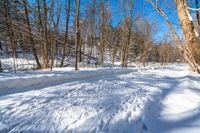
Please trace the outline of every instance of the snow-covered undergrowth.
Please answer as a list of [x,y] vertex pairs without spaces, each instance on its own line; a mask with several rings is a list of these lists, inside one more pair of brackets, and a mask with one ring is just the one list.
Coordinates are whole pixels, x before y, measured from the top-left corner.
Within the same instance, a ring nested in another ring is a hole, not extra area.
[[15,73],[4,73],[0,74],[0,84],[1,84],[0,88],[1,92],[16,91],[21,91],[23,90],[22,87],[35,86],[33,85],[41,84],[45,85],[53,83],[54,85],[54,82],[65,82],[81,80],[87,79],[91,79],[96,77],[113,76],[117,74],[125,74],[130,72],[134,70],[129,68],[124,69],[120,68],[100,68],[95,70],[95,69],[84,70],[78,71],[74,71],[74,68],[67,67],[69,68],[64,68],[58,69],[60,68],[54,69],[54,71],[53,72],[49,71],[35,71],[29,72],[23,73],[25,72]]
[[15,65],[15,69],[18,70],[29,70],[35,68],[36,68],[36,64],[34,60],[30,59],[19,58],[15,59],[11,57],[7,58],[3,58],[1,59],[2,67],[5,72],[9,72],[14,70],[14,63]]
[[164,67],[148,67],[140,69],[136,67],[127,69],[115,68],[101,68],[97,70],[84,70],[76,72],[71,70],[56,69],[52,72],[46,71],[40,71],[14,74],[6,73],[0,74],[0,132],[10,133],[21,132],[31,133],[34,132],[39,132],[43,133],[48,132],[53,133],[57,132],[68,133],[153,133],[171,132],[176,133],[187,133],[191,131],[193,133],[199,133],[200,129],[200,81],[200,76],[191,72],[188,65],[172,64]]

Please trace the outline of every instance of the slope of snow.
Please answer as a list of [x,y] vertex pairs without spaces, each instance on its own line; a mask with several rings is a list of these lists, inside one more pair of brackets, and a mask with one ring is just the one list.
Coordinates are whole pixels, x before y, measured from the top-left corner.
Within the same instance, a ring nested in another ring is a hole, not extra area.
[[[10,70],[14,69],[14,66],[13,65],[15,60],[16,69],[19,70],[28,70],[32,69],[36,67],[36,64],[34,60],[32,59],[27,59],[29,60],[22,58],[15,59],[10,57],[9,58],[3,57],[1,58],[2,68],[2,69],[7,72],[12,71]],[[19,56],[22,56],[20,53]]]
[[[96,70],[88,70],[76,72],[69,70],[62,71],[58,69],[51,73],[49,72],[23,73],[15,75],[4,73],[0,75],[0,132],[11,133],[21,132],[30,133],[40,132],[45,133],[53,133],[57,132],[62,133],[160,133],[164,132],[169,133],[200,133],[200,76],[191,72],[188,65],[172,64],[161,68],[148,67],[148,69],[128,68],[130,69],[110,68],[103,68]],[[11,85],[13,83],[16,85]]]
[[53,82],[57,82],[65,81],[65,82],[69,81],[80,80],[88,78],[101,77],[110,75],[121,74],[129,73],[129,72],[133,71],[133,69],[111,68],[103,68],[94,70],[94,69],[78,71],[74,71],[74,68],[70,68],[60,69],[58,68],[53,71],[54,72],[46,71],[37,71],[25,73],[16,73],[18,74],[12,73],[8,73],[0,74],[0,85],[1,83],[0,90],[2,91],[6,91],[6,92],[10,89],[15,89],[20,88],[25,87],[34,85],[39,84],[48,84]]
[[148,109],[146,109],[144,115],[145,119],[144,119],[146,126],[150,128],[149,129],[147,133],[149,132],[154,133],[199,133],[200,131],[200,76],[191,72],[187,67],[183,67],[172,66],[170,70],[163,71],[158,75],[162,75],[166,77],[164,78],[159,79],[161,80],[168,81],[170,85],[163,90],[158,98],[149,103]]

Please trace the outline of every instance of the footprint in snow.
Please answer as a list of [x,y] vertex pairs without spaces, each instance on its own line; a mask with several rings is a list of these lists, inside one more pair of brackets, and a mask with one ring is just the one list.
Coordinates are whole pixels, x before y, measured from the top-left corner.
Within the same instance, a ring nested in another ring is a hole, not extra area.
[[148,130],[147,126],[143,123],[142,124],[142,129],[144,130]]

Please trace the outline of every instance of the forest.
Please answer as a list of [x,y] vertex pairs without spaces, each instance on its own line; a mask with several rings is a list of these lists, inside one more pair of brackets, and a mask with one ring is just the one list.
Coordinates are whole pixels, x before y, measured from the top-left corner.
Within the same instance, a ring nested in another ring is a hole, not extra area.
[[200,0],[0,0],[0,133],[200,133],[200,36]]
[[[190,64],[195,71],[199,71],[199,63],[195,58],[193,62],[193,56],[199,56],[197,50],[190,50],[190,46],[181,46],[188,41],[198,40],[195,35],[199,30],[199,16],[198,11],[191,10],[194,17],[194,21],[190,21],[190,14],[186,15],[191,11],[186,12],[176,11],[176,6],[172,1],[163,6],[162,3],[147,0],[145,4],[152,5],[155,11],[165,19],[165,28],[168,24],[169,28],[165,33],[160,33],[160,29],[164,26],[154,19],[154,21],[149,20],[149,17],[144,16],[145,12],[137,11],[134,0],[117,1],[121,4],[119,12],[111,10],[111,2],[104,0],[79,1],[67,0],[69,1],[56,0],[2,0],[0,4],[1,8],[0,31],[1,44],[0,42],[1,58],[5,59],[12,58],[12,65],[5,62],[1,61],[1,72],[4,69],[8,69],[8,65],[12,71],[23,69],[18,66],[18,59],[23,58],[27,60],[28,63],[32,59],[32,69],[44,69],[67,66],[74,66],[77,71],[79,67],[85,66],[96,65],[101,66],[105,64],[113,64],[119,61],[122,67],[126,67],[134,62],[139,62],[145,64],[149,62],[158,62],[162,64],[176,62],[190,62]],[[174,24],[168,17],[168,13],[164,13],[164,11],[173,7],[174,12],[178,12],[179,19],[188,19],[188,22],[183,24],[177,28],[178,22]],[[198,0],[196,2],[186,3],[198,8]],[[113,26],[113,16],[118,19]],[[188,30],[193,34],[186,35]],[[183,29],[184,33],[179,33],[180,29]],[[162,37],[158,38],[158,34],[163,34]],[[181,18],[184,14],[188,18]],[[184,25],[192,25],[189,27]],[[148,14],[153,16],[153,13]],[[118,14],[120,17],[116,17]]]

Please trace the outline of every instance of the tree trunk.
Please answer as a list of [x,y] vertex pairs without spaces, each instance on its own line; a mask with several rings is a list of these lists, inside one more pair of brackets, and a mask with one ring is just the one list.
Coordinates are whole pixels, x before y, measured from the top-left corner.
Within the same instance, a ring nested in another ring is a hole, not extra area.
[[[197,19],[198,29],[200,25],[200,15],[198,9],[196,12]],[[199,6],[198,3],[199,5],[198,0],[196,0],[196,8],[199,9]]]
[[44,12],[43,17],[44,15],[44,28],[45,42],[43,46],[43,69],[45,69],[49,68],[49,64],[48,53],[48,40],[47,36],[48,38],[47,33],[47,9],[46,0],[43,0],[44,4],[43,2],[43,8]]
[[105,3],[104,1],[106,0],[102,0],[101,2],[100,13],[100,25],[99,30],[100,34],[99,32],[100,37],[100,41],[99,44],[100,42],[99,49],[99,63],[102,64],[103,64],[104,60],[105,46],[105,34],[104,36],[105,32]]
[[129,17],[127,27],[127,31],[128,29],[127,33],[128,32],[125,45],[122,47],[122,54],[121,59],[122,57],[121,62],[122,67],[127,67],[128,64],[127,59],[128,61],[129,47],[131,40],[132,27],[133,19],[133,15],[134,1],[132,1],[130,5],[130,7],[129,12],[130,10],[129,15]]
[[28,12],[27,5],[27,0],[23,0],[24,6],[24,12],[25,10],[26,18],[27,28],[29,32],[29,34],[28,32],[30,40],[32,51],[34,56],[37,64],[37,68],[40,69],[41,69],[41,65],[39,61],[39,59],[37,55],[35,46],[34,41],[32,35],[31,25],[30,25]]
[[75,70],[78,70],[78,50],[80,43],[80,31],[79,20],[80,6],[80,0],[76,0],[75,2],[76,6],[76,31],[75,46],[75,59],[76,57],[75,66]]
[[0,72],[3,72],[1,61],[0,59]]
[[12,50],[13,58],[13,62],[14,72],[16,72],[16,67],[15,60],[17,57],[16,44],[14,42],[14,32],[13,32],[10,18],[9,13],[9,1],[5,0],[4,1],[4,15],[6,19],[6,21],[7,33],[8,33],[11,45],[13,52]]
[[81,55],[82,51],[82,41],[80,39],[80,34],[78,38],[80,41],[79,40],[80,44],[79,42],[78,53],[78,62],[82,62],[82,53]]
[[184,45],[184,53],[187,60],[194,71],[200,73],[200,45],[198,43],[197,38],[195,34],[194,24],[193,23],[189,18],[190,13],[188,9],[187,11],[188,4],[186,0],[175,0],[177,8],[179,20],[186,40],[186,45]]
[[66,26],[65,37],[65,41],[63,45],[62,53],[62,57],[60,67],[63,67],[64,63],[64,61],[66,53],[66,46],[68,42],[68,31],[69,23],[70,9],[70,0],[68,0],[67,14],[66,17]]

